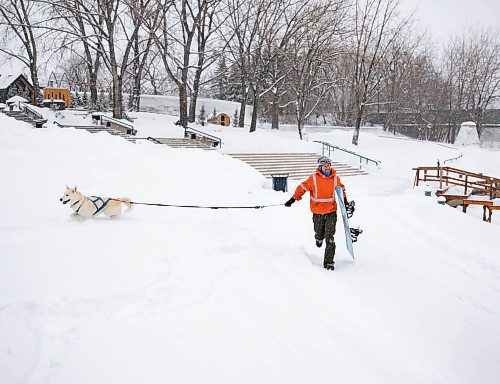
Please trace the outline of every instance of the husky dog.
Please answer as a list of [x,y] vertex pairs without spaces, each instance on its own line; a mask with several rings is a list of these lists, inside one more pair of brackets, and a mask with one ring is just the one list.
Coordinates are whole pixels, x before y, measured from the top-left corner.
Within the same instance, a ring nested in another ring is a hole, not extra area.
[[129,198],[115,198],[91,196],[84,196],[81,192],[77,191],[77,187],[71,188],[66,185],[66,190],[60,200],[64,204],[70,203],[70,206],[75,215],[79,215],[86,218],[97,216],[103,212],[108,218],[122,214],[122,203],[126,206],[128,212],[132,206]]

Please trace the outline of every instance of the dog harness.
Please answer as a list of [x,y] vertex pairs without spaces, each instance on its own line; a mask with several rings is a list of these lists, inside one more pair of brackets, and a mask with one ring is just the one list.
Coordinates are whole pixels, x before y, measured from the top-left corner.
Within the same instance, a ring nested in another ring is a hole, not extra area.
[[[88,198],[94,205],[96,209],[96,210],[93,215],[94,216],[98,214],[106,207],[108,203],[108,202],[112,199],[108,198],[105,200],[100,197],[92,196],[88,197]],[[101,204],[100,206],[98,205]]]
[[82,207],[83,203],[86,199],[92,202],[96,210],[93,214],[93,216],[95,216],[99,214],[107,205],[111,199],[111,198],[102,199],[101,197],[93,196],[84,196],[82,203],[75,212],[78,214],[81,207]]

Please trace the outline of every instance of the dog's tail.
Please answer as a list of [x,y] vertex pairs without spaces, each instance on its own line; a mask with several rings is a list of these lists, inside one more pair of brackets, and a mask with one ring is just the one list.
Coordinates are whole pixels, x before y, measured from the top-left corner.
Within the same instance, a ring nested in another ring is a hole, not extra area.
[[125,197],[123,197],[119,199],[122,203],[126,205],[127,209],[125,212],[129,212],[132,209],[133,205],[130,199]]

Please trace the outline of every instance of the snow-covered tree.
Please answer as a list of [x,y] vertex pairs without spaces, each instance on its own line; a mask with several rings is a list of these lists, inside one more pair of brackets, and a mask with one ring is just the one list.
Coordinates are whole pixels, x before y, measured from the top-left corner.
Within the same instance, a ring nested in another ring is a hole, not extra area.
[[239,114],[238,109],[236,109],[233,116],[233,121],[232,123],[233,127],[237,127],[238,126]]
[[198,122],[203,126],[205,125],[206,121],[206,112],[204,104],[202,104],[201,108],[198,115]]

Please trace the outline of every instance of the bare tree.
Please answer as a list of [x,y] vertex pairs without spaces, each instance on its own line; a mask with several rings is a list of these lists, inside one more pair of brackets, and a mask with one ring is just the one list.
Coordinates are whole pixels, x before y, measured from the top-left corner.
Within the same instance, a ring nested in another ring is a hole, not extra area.
[[[193,68],[203,70],[205,44],[207,39],[213,31],[210,18],[213,17],[217,1],[213,0],[186,0],[176,1],[162,0],[160,10],[161,14],[159,27],[157,32],[154,36],[155,43],[162,59],[165,69],[171,79],[177,85],[179,96],[179,124],[186,128],[188,124],[188,98],[189,82]],[[197,35],[200,37],[197,58],[197,64],[192,63],[192,51]],[[194,84],[197,93],[198,84]],[[197,76],[201,76],[201,72],[197,72]]]
[[228,8],[230,13],[228,18],[230,30],[234,36],[232,54],[233,66],[237,66],[240,77],[241,89],[239,121],[239,127],[244,125],[246,103],[250,96],[253,108],[250,126],[250,133],[256,130],[257,120],[261,99],[270,92],[273,120],[273,128],[277,128],[278,124],[277,119],[279,106],[280,84],[284,81],[289,70],[284,67],[284,57],[290,43],[301,28],[305,28],[310,19],[306,16],[312,7],[307,7],[308,1],[302,0],[280,0],[276,1],[262,0],[255,2],[247,2],[239,0],[230,0]]
[[45,8],[40,4],[32,1],[22,0],[2,0],[0,3],[0,24],[3,28],[3,42],[0,46],[0,51],[10,57],[20,61],[29,68],[32,81],[35,93],[35,102],[39,103],[41,99],[39,77],[39,47],[47,32],[41,31],[38,27],[43,19]]
[[238,126],[243,127],[245,122],[246,108],[250,87],[257,83],[260,73],[255,69],[254,53],[259,54],[255,47],[260,45],[257,43],[259,27],[263,24],[262,20],[268,8],[272,6],[272,0],[266,0],[248,1],[242,0],[227,0],[227,11],[226,15],[229,31],[229,40],[226,35],[226,44],[233,43],[230,51],[232,58],[232,62],[231,66],[236,66],[240,77],[240,88],[241,92],[240,99],[240,109]]
[[451,105],[458,110],[463,109],[469,112],[472,119],[476,122],[476,126],[479,137],[482,133],[482,127],[484,116],[484,111],[492,104],[495,99],[500,97],[500,40],[496,34],[490,30],[484,31],[466,31],[461,36],[453,38],[445,53],[450,59],[448,67],[448,73],[452,94]]
[[[131,91],[129,95],[129,110],[139,111],[140,105],[140,97],[144,74],[146,67],[149,63],[148,59],[154,43],[154,32],[158,26],[160,19],[160,13],[155,11],[154,2],[149,3],[143,0],[129,0],[128,6],[133,26],[141,30],[144,24],[147,31],[143,37],[139,32],[132,36],[133,40],[132,44],[133,56],[131,60],[132,64],[132,69],[130,74],[131,80]],[[151,10],[147,10],[150,6]],[[147,18],[146,22],[143,18]]]
[[357,0],[354,11],[354,37],[353,58],[354,68],[352,82],[353,91],[355,98],[356,117],[352,143],[357,146],[359,139],[360,128],[367,103],[371,101],[380,89],[380,84],[384,79],[384,70],[379,66],[385,61],[381,60],[387,53],[404,26],[408,23],[410,18],[401,20],[398,19],[397,11],[399,0]]
[[259,99],[269,93],[268,101],[270,108],[272,129],[279,129],[279,115],[281,98],[285,95],[287,90],[285,86],[287,77],[291,73],[291,68],[286,65],[287,52],[296,41],[297,36],[301,34],[303,29],[308,26],[310,19],[309,14],[313,11],[313,7],[308,6],[309,0],[293,0],[291,1],[284,1],[277,3],[277,12],[264,42],[264,60],[261,67],[265,69],[263,90],[259,96]]
[[188,122],[194,122],[196,117],[196,106],[201,84],[201,77],[203,72],[210,66],[223,54],[225,48],[225,44],[219,49],[215,47],[216,42],[212,42],[215,32],[220,29],[225,20],[218,15],[222,5],[222,1],[207,1],[203,4],[200,4],[202,15],[201,13],[200,21],[196,29],[196,40],[197,44],[196,61],[190,94],[190,100]]
[[330,2],[324,5],[313,4],[306,15],[307,22],[293,38],[294,42],[289,47],[285,56],[286,62],[290,69],[290,74],[287,83],[293,95],[293,102],[295,106],[295,114],[300,139],[303,139],[303,129],[306,119],[314,112],[316,108],[325,98],[331,88],[337,84],[338,80],[329,70],[329,66],[341,52],[341,38],[347,3],[342,0],[334,2]]
[[[72,61],[76,64],[84,63],[87,72],[87,76],[85,80],[79,79],[80,89],[84,82],[86,87],[90,92],[90,103],[91,107],[97,106],[98,92],[98,75],[101,68],[101,51],[103,35],[102,31],[104,19],[98,11],[98,1],[70,0],[63,0],[56,2],[49,2],[52,8],[54,16],[50,24],[46,23],[45,28],[60,31],[59,38],[54,40],[55,47],[55,54],[59,53],[61,60],[69,54],[79,58]],[[72,72],[78,69],[67,68],[67,77],[74,78]],[[67,66],[67,62],[62,66]]]

